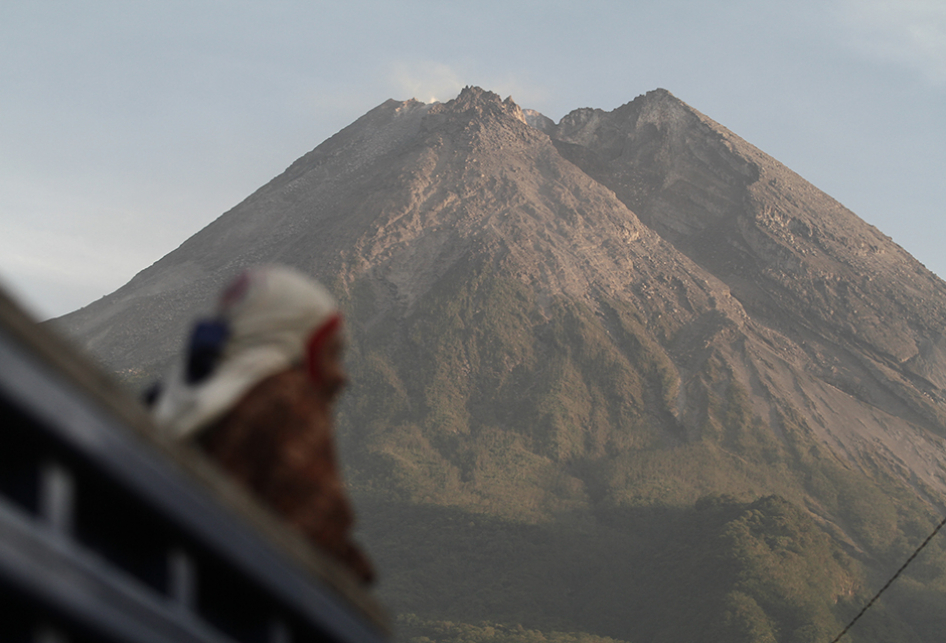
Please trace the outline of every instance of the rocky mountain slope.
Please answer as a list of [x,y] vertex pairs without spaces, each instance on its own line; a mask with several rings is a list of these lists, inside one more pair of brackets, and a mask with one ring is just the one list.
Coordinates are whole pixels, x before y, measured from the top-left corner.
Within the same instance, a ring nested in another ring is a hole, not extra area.
[[[638,640],[685,641],[712,630],[712,640],[818,640],[844,621],[862,597],[930,526],[946,491],[946,341],[943,337],[946,285],[890,240],[788,169],[662,89],[647,94],[611,112],[579,109],[557,123],[476,87],[445,104],[387,101],[291,165],[285,172],[113,294],[56,322],[127,380],[153,378],[167,366],[189,319],[241,266],[280,261],[314,274],[331,286],[347,308],[352,385],[339,416],[339,434],[370,542],[390,573],[385,590],[396,610],[427,618],[486,619]],[[893,595],[868,640],[922,640],[939,623],[914,608],[944,591],[942,574],[931,561],[900,595]],[[685,627],[670,615],[691,610]],[[687,595],[684,605],[657,605]]]
[[[803,179],[719,125],[659,90],[646,101],[634,101],[608,114],[589,110],[574,111],[550,132],[562,153],[619,196],[643,221],[707,271],[724,281],[755,323],[792,341],[803,353],[804,369],[818,380],[891,415],[909,418],[944,434],[944,306],[946,285],[880,232]],[[816,422],[826,441],[837,440],[850,457],[859,449],[857,435],[831,430],[842,422]],[[904,457],[884,433],[869,429],[870,438],[880,440],[894,457]],[[829,405],[837,409],[848,406],[832,394]]]

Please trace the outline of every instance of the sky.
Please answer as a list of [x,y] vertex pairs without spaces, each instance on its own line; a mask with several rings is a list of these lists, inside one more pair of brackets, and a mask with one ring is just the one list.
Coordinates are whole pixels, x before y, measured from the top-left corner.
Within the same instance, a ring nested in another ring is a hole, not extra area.
[[0,0],[0,282],[40,319],[66,314],[115,290],[288,167],[296,159],[388,98],[448,101],[467,85],[479,85],[558,121],[574,108],[591,107],[611,110],[654,88],[663,88],[774,157],[887,234],[939,276],[946,271],[946,0],[632,0],[532,1],[352,0],[328,3],[311,0],[30,0]]

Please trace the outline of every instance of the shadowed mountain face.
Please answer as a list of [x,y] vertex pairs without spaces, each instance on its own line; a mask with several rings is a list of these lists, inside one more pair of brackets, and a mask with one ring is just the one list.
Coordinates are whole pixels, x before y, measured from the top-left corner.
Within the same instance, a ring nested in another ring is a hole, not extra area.
[[[317,276],[336,292],[347,312],[352,382],[339,416],[339,434],[354,489],[363,500],[366,535],[392,573],[386,590],[395,609],[437,618],[501,620],[638,640],[682,641],[709,630],[717,640],[816,640],[843,622],[859,597],[921,538],[945,489],[946,285],[885,236],[773,159],[661,89],[612,111],[580,109],[556,123],[478,88],[468,88],[447,104],[387,101],[297,161],[282,174],[113,294],[56,322],[114,370],[131,380],[159,375],[178,348],[187,322],[240,267],[262,262],[285,262]],[[644,601],[692,592],[693,626],[661,622],[656,606],[621,614],[614,592]],[[880,632],[923,641],[923,626],[908,625],[895,596]],[[701,567],[685,588],[666,580],[705,557],[734,556],[727,572]],[[553,562],[553,551],[580,543],[600,554],[578,553],[579,567]],[[941,574],[929,571],[910,591],[940,593]],[[431,545],[425,564],[407,565],[416,537]],[[449,554],[459,549],[479,567],[457,572]],[[581,598],[544,597],[544,593],[585,586]],[[681,548],[680,558],[660,559],[670,541]],[[689,529],[705,530],[708,540],[687,541]],[[784,572],[783,584],[751,583]]]

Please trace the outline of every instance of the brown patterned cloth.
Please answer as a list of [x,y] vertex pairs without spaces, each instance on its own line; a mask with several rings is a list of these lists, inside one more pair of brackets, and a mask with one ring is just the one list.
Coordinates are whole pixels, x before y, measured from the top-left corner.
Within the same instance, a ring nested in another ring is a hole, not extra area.
[[339,470],[334,444],[331,399],[317,389],[302,366],[267,377],[253,387],[217,422],[196,439],[204,451],[228,473],[307,537],[312,543],[344,564],[367,584],[374,580],[374,570],[368,558],[351,538],[350,533],[354,518]]

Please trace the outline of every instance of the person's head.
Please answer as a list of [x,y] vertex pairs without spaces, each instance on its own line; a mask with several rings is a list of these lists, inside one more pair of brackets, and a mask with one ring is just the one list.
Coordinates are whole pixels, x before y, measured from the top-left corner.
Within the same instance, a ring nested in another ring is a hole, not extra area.
[[217,315],[231,330],[222,359],[262,344],[276,348],[285,356],[287,365],[303,365],[317,387],[337,390],[344,382],[342,320],[335,301],[325,288],[313,280],[291,269],[277,266],[267,266],[246,271],[233,281],[221,294]]
[[342,349],[341,317],[334,299],[322,285],[292,269],[280,266],[263,266],[245,271],[224,289],[219,299],[216,316],[196,325],[180,370],[173,375],[166,390],[159,395],[155,407],[155,419],[180,436],[193,434],[220,416],[254,385],[266,377],[289,368],[304,367],[311,376],[316,391],[331,400],[345,383]]

